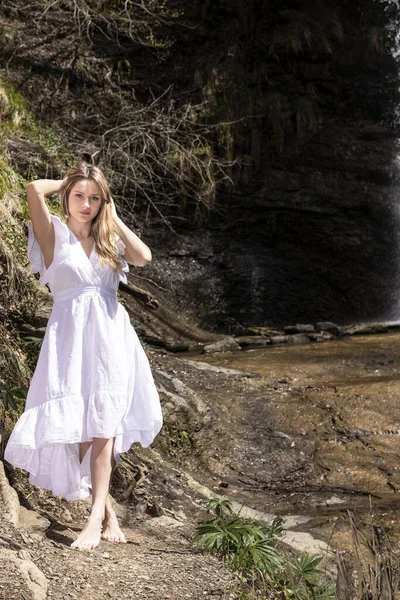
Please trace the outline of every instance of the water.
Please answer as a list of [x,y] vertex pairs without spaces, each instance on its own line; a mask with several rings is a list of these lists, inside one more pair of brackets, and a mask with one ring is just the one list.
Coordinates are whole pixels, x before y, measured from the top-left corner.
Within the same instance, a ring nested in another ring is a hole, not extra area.
[[229,387],[215,386],[208,399],[219,412],[224,412],[225,429],[220,426],[217,433],[220,446],[217,463],[214,456],[209,463],[210,470],[227,481],[233,498],[265,513],[298,514],[314,517],[302,528],[325,540],[343,547],[346,515],[348,509],[354,510],[363,523],[370,520],[387,528],[400,548],[400,333],[356,336],[334,341],[297,346],[282,346],[190,358],[217,365],[258,374],[258,378],[238,379]]

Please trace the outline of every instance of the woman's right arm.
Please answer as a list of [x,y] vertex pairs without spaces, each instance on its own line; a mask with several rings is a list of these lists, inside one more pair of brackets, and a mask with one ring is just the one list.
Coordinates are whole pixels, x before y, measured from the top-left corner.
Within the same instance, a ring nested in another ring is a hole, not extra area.
[[27,185],[27,198],[30,218],[35,237],[41,248],[46,269],[49,267],[53,260],[54,255],[55,237],[54,228],[51,221],[50,213],[45,201],[45,196],[51,193],[58,192],[64,180],[52,180],[44,179],[33,181]]

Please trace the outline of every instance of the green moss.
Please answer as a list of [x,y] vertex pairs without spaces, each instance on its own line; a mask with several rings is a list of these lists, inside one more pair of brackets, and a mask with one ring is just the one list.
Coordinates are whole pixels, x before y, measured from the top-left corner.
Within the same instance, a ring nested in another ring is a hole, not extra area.
[[[19,175],[15,174],[14,178],[19,179],[19,185],[24,179],[27,181],[40,178],[42,173],[47,172],[48,166],[59,172],[72,166],[75,161],[74,157],[62,140],[62,131],[55,123],[50,127],[38,123],[34,115],[23,98],[12,84],[8,82],[0,74],[0,90],[3,102],[1,108],[3,119],[0,135],[0,179],[0,198],[2,187],[9,185],[10,181],[4,179],[4,175],[10,175],[10,168],[4,168],[4,162],[1,158],[1,151],[5,149],[7,139],[18,136],[18,140],[26,140],[28,149],[23,148],[28,166],[24,166]],[[29,157],[29,144],[37,145],[32,152],[33,157]]]
[[6,94],[10,104],[10,118],[17,113],[22,115],[26,109],[26,103],[21,95],[10,82],[6,81],[0,73],[0,85],[4,90]]
[[170,456],[176,456],[185,452],[192,448],[192,442],[191,437],[186,425],[178,422],[167,422],[163,426],[162,439],[161,444]]
[[6,193],[20,194],[23,190],[25,183],[22,177],[17,173],[0,157],[0,202]]
[[5,382],[14,386],[24,386],[28,383],[30,376],[30,370],[26,363],[26,356],[22,348],[17,329],[10,323],[0,323],[0,379]]

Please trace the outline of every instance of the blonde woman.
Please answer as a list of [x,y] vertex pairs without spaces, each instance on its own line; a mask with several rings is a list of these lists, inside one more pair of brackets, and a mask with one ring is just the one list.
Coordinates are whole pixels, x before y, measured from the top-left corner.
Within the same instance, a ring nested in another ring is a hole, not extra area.
[[[38,180],[28,184],[27,191],[30,219],[28,243],[28,256],[43,285],[48,284],[54,301],[36,368],[30,385],[25,408],[10,437],[4,458],[12,464],[29,472],[29,483],[52,491],[53,495],[73,500],[92,495],[91,511],[85,526],[71,546],[78,549],[94,549],[102,539],[118,543],[127,542],[110,503],[109,487],[112,470],[118,462],[120,453],[128,450],[133,442],[140,442],[143,447],[149,446],[163,425],[159,399],[148,360],[124,307],[117,301],[116,292],[120,281],[126,282],[127,263],[143,267],[152,260],[151,250],[118,218],[107,181],[99,168],[81,161],[68,172],[64,181]],[[62,219],[50,213],[44,197],[52,192],[60,192]]]

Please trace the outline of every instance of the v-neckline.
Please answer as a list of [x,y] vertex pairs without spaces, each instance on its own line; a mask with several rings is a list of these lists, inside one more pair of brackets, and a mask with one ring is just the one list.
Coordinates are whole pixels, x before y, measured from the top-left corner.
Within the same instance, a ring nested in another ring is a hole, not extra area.
[[71,229],[68,227],[69,230],[72,234],[75,239],[79,245],[83,253],[86,258],[90,263],[92,262],[91,259],[95,249],[95,244],[93,243],[92,249],[89,256],[87,254],[80,241]]

